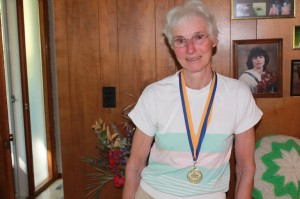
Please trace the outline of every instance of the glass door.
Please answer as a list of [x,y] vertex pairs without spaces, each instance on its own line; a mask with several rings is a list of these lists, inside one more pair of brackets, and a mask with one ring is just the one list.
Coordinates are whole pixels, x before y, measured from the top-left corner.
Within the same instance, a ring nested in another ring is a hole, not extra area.
[[26,134],[27,154],[28,162],[30,161],[31,165],[28,165],[29,183],[29,194],[34,195],[38,194],[46,186],[53,181],[56,173],[55,154],[51,152],[54,151],[54,140],[52,124],[52,105],[51,90],[50,65],[47,61],[49,57],[46,46],[47,36],[46,32],[47,28],[45,17],[47,13],[47,0],[22,0],[22,7],[19,7],[23,17],[23,26],[19,26],[19,28],[23,28],[23,31],[19,31],[21,34],[21,40],[24,39],[24,45],[21,51],[24,50],[24,57],[21,62],[22,68],[23,96],[25,116],[26,125],[25,128]]
[[26,57],[27,75],[28,87],[29,105],[24,109],[29,108],[30,116],[31,138],[32,148],[33,172],[34,172],[34,180],[35,188],[40,186],[49,178],[48,163],[48,151],[46,133],[45,107],[44,100],[43,77],[42,51],[41,47],[40,26],[39,8],[39,4],[38,0],[23,0],[24,20],[25,39]]
[[10,144],[13,174],[14,179],[9,179],[14,182],[14,190],[16,198],[28,196],[27,171],[27,163],[25,149],[25,142],[23,118],[21,79],[20,74],[20,63],[18,35],[17,12],[16,0],[7,1],[5,0],[0,0],[1,20],[1,38],[3,42],[3,56],[5,76],[5,81],[7,101],[7,109],[9,128],[9,132],[11,139]]

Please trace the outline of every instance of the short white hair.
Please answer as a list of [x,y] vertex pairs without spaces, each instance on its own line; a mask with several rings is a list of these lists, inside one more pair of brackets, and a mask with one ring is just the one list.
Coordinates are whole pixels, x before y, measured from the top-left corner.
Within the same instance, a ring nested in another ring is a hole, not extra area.
[[164,33],[167,38],[169,43],[172,48],[173,44],[173,28],[178,25],[179,25],[181,21],[189,17],[194,16],[198,17],[202,19],[207,23],[209,36],[215,43],[218,43],[218,36],[219,32],[217,27],[215,18],[212,13],[208,10],[202,2],[201,0],[186,0],[184,3],[173,8],[167,13],[166,20],[166,24],[164,29]]

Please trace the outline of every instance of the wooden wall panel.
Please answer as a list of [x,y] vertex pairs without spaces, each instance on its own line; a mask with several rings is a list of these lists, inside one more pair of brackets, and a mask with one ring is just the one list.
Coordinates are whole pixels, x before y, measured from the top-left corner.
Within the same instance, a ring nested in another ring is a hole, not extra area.
[[299,97],[287,97],[283,99],[260,99],[256,101],[264,113],[263,119],[262,119],[256,132],[256,138],[257,140],[267,135],[274,134],[280,134],[292,136],[300,138],[299,120],[300,116],[300,101]]
[[230,19],[230,9],[230,5],[231,4],[218,1],[205,0],[203,1],[208,8],[212,13],[215,16],[219,31],[219,41],[217,49],[217,53],[213,56],[213,68],[219,73],[224,75],[229,76],[231,71],[230,62],[230,51],[231,47],[230,42]]
[[99,68],[99,45],[98,21],[93,19],[98,19],[98,0],[92,1],[55,1],[55,34],[57,51],[56,58],[58,78],[60,121],[60,128],[62,144],[62,153],[63,171],[65,198],[83,198],[84,190],[86,183],[86,165],[81,162],[80,158],[92,151],[95,141],[91,132],[91,121],[94,121],[97,105],[100,100],[97,84],[100,78],[95,71]]
[[70,82],[69,75],[69,66],[70,68],[68,57],[69,53],[68,48],[67,29],[66,0],[55,0],[54,3],[55,11],[54,15],[55,19],[55,32],[56,60],[58,87],[59,114],[61,141],[61,152],[63,167],[62,169],[64,173],[63,175],[64,183],[64,192],[65,198],[71,198],[74,196],[72,192],[73,183],[76,179],[75,180],[75,175],[70,175],[67,171],[74,172],[72,168],[73,163],[72,158],[73,150],[72,135],[71,112],[70,91],[69,86]]
[[120,100],[119,77],[119,65],[118,34],[118,9],[116,0],[104,0],[99,2],[99,16],[98,20],[99,26],[99,33],[100,41],[99,39],[100,53],[100,71],[99,76],[101,80],[96,83],[99,87],[98,94],[100,94],[101,98],[98,103],[97,107],[99,118],[105,118],[108,120],[113,120],[119,117],[120,113],[120,108],[107,108],[102,108],[102,87],[116,87],[116,101],[117,107],[119,107]]
[[[96,71],[100,71],[100,66],[99,62],[100,58],[99,37],[99,28],[98,17],[99,13],[98,0],[93,0],[87,1],[82,0],[74,2],[70,1],[68,14],[70,19],[68,22],[68,29],[70,30],[69,39],[70,62],[71,68],[70,74],[71,82],[70,86],[71,94],[71,102],[73,127],[75,129],[73,136],[73,149],[74,153],[73,158],[77,160],[91,153],[94,149],[96,145],[95,136],[91,130],[92,125],[98,112],[97,107],[99,107],[100,99],[100,85],[96,83],[100,81],[100,77]],[[75,190],[76,197],[83,198],[84,194],[82,191],[87,183],[86,174],[88,170],[86,165],[79,161],[73,163],[74,170],[81,171],[85,171],[77,173],[76,177],[85,180],[76,181],[80,189]]]
[[165,21],[166,14],[170,8],[174,7],[174,0],[165,0],[163,1],[159,0],[155,0],[155,20],[156,18],[155,25],[155,39],[156,44],[155,48],[156,52],[156,61],[155,65],[156,69],[156,80],[159,80],[164,78],[165,77],[175,73],[177,69],[175,62],[173,53],[171,53],[171,49],[169,47],[167,40],[166,40],[163,32],[164,32]]
[[[84,186],[88,183],[86,174],[92,170],[80,161],[81,156],[90,154],[96,144],[96,140],[91,128],[96,119],[101,118],[112,121],[121,121],[120,112],[126,106],[135,102],[143,90],[148,84],[172,74],[177,70],[175,62],[163,36],[163,30],[165,22],[165,15],[169,8],[185,0],[92,0],[88,1],[82,0],[54,0],[56,60],[58,81],[60,129],[61,133],[63,172],[65,198],[83,198],[85,193]],[[266,134],[281,133],[296,136],[300,135],[298,122],[300,97],[289,97],[290,83],[290,60],[299,58],[299,52],[291,49],[292,26],[297,24],[300,18],[290,19],[230,20],[230,1],[203,0],[206,5],[215,14],[220,33],[217,53],[213,58],[214,67],[217,72],[229,76],[233,76],[232,57],[232,41],[240,39],[252,39],[282,37],[284,42],[283,75],[283,98],[258,98],[257,103],[264,113],[263,119],[257,129],[257,140]],[[105,85],[116,87],[117,108],[102,108],[102,89]],[[111,182],[102,193],[101,198],[121,198],[121,190],[114,188]],[[234,180],[232,180],[229,198],[233,198],[234,187],[233,189]],[[134,95],[136,99],[130,98],[128,94]],[[296,13],[300,12],[298,5]]]
[[152,0],[146,1],[134,0],[124,0],[122,1],[118,1],[118,22],[119,44],[119,78],[120,82],[119,86],[120,90],[120,104],[124,106],[131,104],[133,100],[126,97],[129,93],[137,97],[139,96],[145,86],[156,80],[155,53],[155,34],[154,1]]

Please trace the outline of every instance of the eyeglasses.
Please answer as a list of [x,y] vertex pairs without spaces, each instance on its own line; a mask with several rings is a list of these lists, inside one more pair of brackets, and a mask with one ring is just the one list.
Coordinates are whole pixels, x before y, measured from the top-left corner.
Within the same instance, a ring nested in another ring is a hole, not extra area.
[[193,42],[191,43],[201,45],[208,37],[208,35],[200,34],[201,33],[197,34],[196,34],[189,39],[188,39],[184,37],[178,37],[173,40],[173,46],[177,48],[181,48],[186,46],[189,42]]

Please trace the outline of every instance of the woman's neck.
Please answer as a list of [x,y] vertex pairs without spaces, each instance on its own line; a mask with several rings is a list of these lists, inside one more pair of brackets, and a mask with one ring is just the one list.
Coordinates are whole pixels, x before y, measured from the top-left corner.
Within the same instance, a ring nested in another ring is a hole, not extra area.
[[258,73],[258,74],[262,74],[263,70],[262,68],[257,69],[259,68],[254,68],[252,69]]
[[203,88],[209,84],[212,78],[212,72],[211,68],[210,68],[200,72],[190,72],[186,70],[183,69],[182,71],[183,73],[186,86],[192,89],[197,89],[199,90]]

